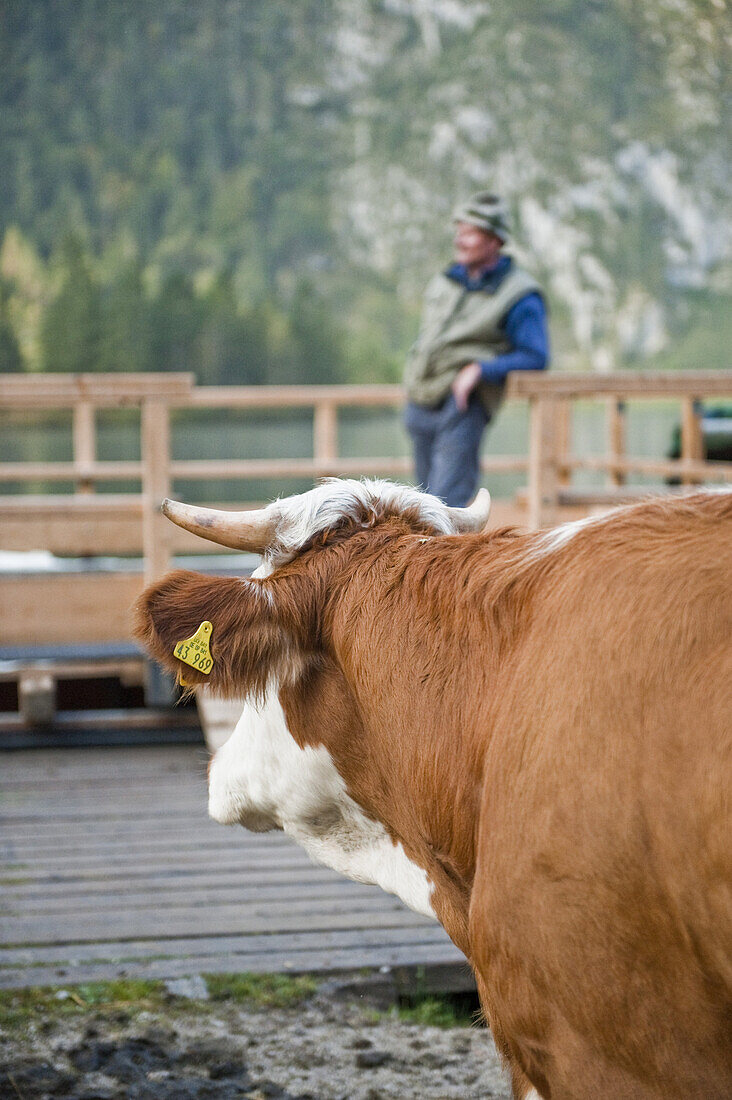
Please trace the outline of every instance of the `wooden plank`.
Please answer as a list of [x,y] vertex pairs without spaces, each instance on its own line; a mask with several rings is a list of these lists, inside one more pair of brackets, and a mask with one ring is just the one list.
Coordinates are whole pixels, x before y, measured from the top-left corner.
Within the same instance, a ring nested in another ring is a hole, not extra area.
[[46,661],[20,662],[0,661],[0,682],[12,682],[20,679],[26,672],[41,673],[48,673],[55,681],[73,679],[96,679],[112,677],[118,678],[127,685],[140,683],[142,678],[143,658],[134,659],[106,659],[95,662],[71,661],[50,662]]
[[552,397],[532,398],[530,409],[530,444],[529,459],[528,518],[529,526],[534,529],[549,526],[556,521],[558,484],[556,400]]
[[[129,778],[135,780],[134,788],[125,793],[117,776],[111,772],[106,775],[62,774],[55,776],[38,777],[38,788],[33,787],[33,777],[18,778],[14,784],[3,785],[0,789],[25,794],[32,804],[34,789],[38,789],[38,809],[44,811],[43,793],[62,786],[61,781],[67,776],[73,787],[66,793],[84,801],[90,810],[96,809],[101,813],[108,812],[109,806],[102,806],[100,802],[95,804],[87,799],[88,791],[117,791],[123,798],[127,793],[131,799],[139,796],[146,797],[146,788],[154,792],[167,785],[187,795],[206,791],[205,765],[208,759],[208,752],[202,747],[193,751],[199,753],[197,773],[182,776],[172,772],[161,772],[156,785],[155,774],[128,772]],[[186,723],[195,712],[191,710],[179,709],[172,714],[173,719]],[[150,805],[151,814],[157,813],[157,806],[153,801]]]
[[143,468],[141,462],[117,460],[113,461],[92,461],[86,462],[72,461],[36,462],[0,462],[0,481],[81,481],[90,483],[94,480],[133,480],[142,477]]
[[303,869],[310,866],[307,856],[296,846],[268,851],[256,850],[240,853],[222,850],[215,854],[207,851],[208,859],[190,859],[174,850],[163,851],[157,858],[149,856],[145,859],[115,859],[113,868],[108,860],[96,859],[91,855],[74,863],[67,861],[54,868],[51,859],[37,861],[30,857],[14,858],[11,850],[4,872],[23,881],[80,882],[86,878],[95,878],[110,882],[144,880],[155,874],[172,871],[190,876],[230,873],[238,879],[251,875],[277,870],[288,871],[292,878],[307,872]]
[[571,449],[572,408],[568,400],[561,400],[556,403],[555,415],[556,421],[556,447],[557,469],[556,476],[558,485],[568,485],[571,479],[571,472],[564,462]]
[[235,904],[219,904],[214,910],[168,907],[163,914],[158,910],[147,911],[121,910],[117,912],[81,915],[50,913],[42,917],[4,918],[0,921],[0,943],[7,945],[38,943],[57,943],[81,939],[96,940],[191,935],[205,927],[207,934],[239,932],[255,933],[297,931],[305,929],[356,928],[375,923],[411,923],[423,919],[405,909],[397,900],[383,894],[374,887],[374,897],[322,898],[318,895],[302,900],[294,900],[285,906],[243,900]]
[[[615,464],[625,458],[627,429],[626,420],[627,404],[623,401],[612,397],[607,399],[606,406],[606,427],[608,456]],[[614,466],[609,466],[609,476],[611,484],[615,486],[621,486],[625,484],[626,474]]]
[[[45,873],[55,882],[63,877],[79,879],[85,876],[103,878],[111,883],[124,879],[134,879],[156,873],[166,873],[172,868],[179,872],[208,872],[214,864],[214,857],[211,852],[189,853],[172,850],[155,855],[140,855],[138,859],[117,857],[111,867],[109,857],[99,854],[91,854],[78,859],[59,857],[58,867],[49,868],[50,859],[40,860],[27,856],[20,860],[12,860],[10,866],[17,868],[15,873],[26,879],[33,877],[41,878]],[[297,874],[308,857],[294,848],[280,853],[254,851],[243,855],[235,853],[222,852],[215,865],[220,872],[227,871],[236,877],[245,870],[287,868]]]
[[143,551],[145,567],[144,577],[146,586],[162,575],[170,566],[169,530],[172,526],[160,513],[160,504],[170,493],[170,437],[169,408],[163,400],[147,399],[143,405],[141,427],[141,444],[143,463]]
[[686,396],[682,400],[681,445],[681,482],[685,485],[699,484],[702,479],[689,472],[690,468],[697,466],[704,460],[704,446],[701,421],[701,402],[694,396]]
[[[4,802],[0,816],[1,823],[12,820],[22,823],[43,819],[50,821],[63,821],[64,825],[76,821],[88,824],[99,820],[101,815],[98,808],[90,805],[84,800],[71,801],[71,793],[64,798],[60,807],[29,806],[27,800],[21,801],[13,795]],[[146,815],[153,827],[158,820],[158,815],[150,809],[150,803],[154,801],[154,794],[148,800],[132,797],[127,801],[120,795],[114,800],[108,796],[109,807],[104,819],[112,822],[116,819],[124,820],[133,809],[136,815]],[[199,814],[205,801],[205,791],[198,794],[194,792],[186,796],[181,796],[176,805],[178,814],[183,812],[194,818]],[[165,790],[159,789],[157,793],[161,798],[165,796]]]
[[196,751],[186,747],[167,748],[151,747],[136,749],[111,749],[103,753],[89,753],[82,750],[71,750],[60,753],[54,750],[42,750],[38,752],[19,754],[9,759],[9,767],[0,771],[0,788],[10,785],[20,779],[30,777],[37,778],[67,776],[73,778],[79,776],[96,777],[110,774],[110,764],[114,766],[114,774],[149,774],[153,768],[157,774],[176,775],[195,779],[199,774],[205,777],[205,767],[200,766],[200,758]]
[[332,463],[338,457],[338,433],[337,406],[334,401],[321,398],[316,404],[314,410],[313,441],[313,451],[316,462]]
[[[120,778],[112,773],[93,775],[63,773],[44,776],[40,774],[36,781],[32,775],[16,779],[14,783],[0,786],[0,790],[24,797],[29,808],[35,806],[43,814],[47,808],[45,798],[55,791],[64,791],[64,781],[74,784],[71,790],[66,789],[66,794],[82,801],[88,809],[108,816],[110,808],[109,803],[104,807],[99,800],[96,804],[88,800],[88,793],[93,790],[98,798],[115,791],[124,799],[127,792],[130,799],[140,796],[145,799],[148,792],[156,792],[167,786],[186,797],[200,795],[205,798],[206,783],[205,768],[201,767],[196,775],[181,776],[174,773],[163,773],[156,778],[154,774],[131,771],[124,773],[134,785],[134,789],[128,792],[121,790]],[[188,722],[191,711],[177,710],[172,716],[177,721]],[[150,801],[149,812],[152,817],[158,816],[160,812],[155,801]],[[205,764],[208,759],[208,754],[203,747],[197,750],[200,754],[200,763]]]
[[258,479],[263,478],[298,478],[311,479],[329,476],[358,476],[369,474],[409,474],[413,466],[409,458],[387,456],[362,458],[335,457],[330,459],[305,457],[281,459],[233,459],[173,460],[170,465],[171,475],[177,480],[188,480],[226,478]]
[[395,384],[368,384],[364,385],[260,386],[197,386],[188,396],[172,398],[172,403],[177,407],[214,408],[219,407],[244,409],[313,407],[321,401],[330,401],[341,407],[401,407],[405,399],[403,387]]
[[148,734],[152,741],[157,734],[165,740],[165,734],[174,740],[177,733],[182,741],[197,742],[200,738],[200,728],[196,715],[188,710],[176,712],[168,707],[154,709],[149,706],[143,708],[58,711],[48,726],[26,727],[21,716],[13,712],[3,712],[0,728],[4,747],[33,747],[40,743],[46,745],[60,744],[62,739],[72,739],[79,743],[88,745],[107,741],[106,734],[110,738],[117,736],[133,737],[138,734]]
[[732,462],[723,462],[717,461],[701,462],[674,460],[661,460],[642,458],[613,459],[608,457],[589,456],[580,458],[575,456],[567,458],[567,464],[570,468],[578,470],[607,470],[625,474],[636,473],[661,477],[670,477],[687,475],[699,481],[713,482],[725,482],[732,481]]
[[[94,407],[88,399],[77,403],[73,409],[72,434],[74,462],[80,470],[94,466],[96,456],[95,412]],[[94,485],[91,477],[81,477],[76,483],[76,491],[83,494],[93,493]]]
[[196,702],[206,744],[210,751],[214,752],[223,745],[232,733],[242,713],[244,706],[244,699],[224,699],[214,696],[207,688],[202,688],[196,691]]
[[[102,782],[94,796],[100,800],[95,806],[88,793],[45,787],[34,798],[26,792],[9,790],[0,795],[0,828],[20,828],[37,833],[44,822],[52,824],[55,818],[47,812],[54,808],[43,804],[43,795],[57,803],[56,813],[62,815],[70,836],[75,836],[74,825],[87,828],[89,821],[96,820],[98,824],[118,831],[121,836],[145,835],[145,829],[135,835],[124,827],[128,822],[131,830],[144,822],[152,833],[176,821],[183,826],[196,825],[214,840],[246,846],[247,833],[240,829],[227,829],[206,819],[207,792],[204,781],[194,787],[182,784],[178,788],[173,779],[162,780],[157,788],[149,785],[140,797],[132,792],[126,801],[123,792],[113,787],[105,788]],[[176,797],[176,804],[168,815],[160,810],[160,801],[167,797]],[[262,835],[262,843],[257,842],[257,848],[272,846],[269,838],[283,835],[275,831]],[[135,807],[135,823],[129,821],[130,815],[124,813],[125,807]],[[109,804],[106,813],[101,803],[105,800]]]
[[[344,476],[399,475],[410,477],[413,471],[412,459],[405,456],[338,456],[330,443],[330,453],[317,453],[314,458],[307,456],[283,459],[238,459],[172,460],[169,473],[176,479],[187,480],[286,478],[316,478],[326,476]],[[140,480],[144,474],[144,464],[136,461],[101,461],[7,462],[0,463],[0,481],[82,482],[91,486],[93,482]],[[528,466],[524,456],[503,455],[485,455],[481,460],[481,469],[486,473],[523,472]],[[323,433],[318,446],[325,446]],[[325,434],[325,427],[318,430]],[[39,495],[40,500],[49,499]]]
[[39,891],[32,895],[4,885],[0,908],[0,913],[17,916],[23,913],[62,912],[73,909],[80,913],[118,908],[122,905],[129,908],[160,910],[161,906],[186,904],[192,907],[238,901],[256,895],[258,899],[272,901],[311,894],[315,884],[322,897],[343,893],[347,895],[353,885],[358,892],[368,889],[360,884],[349,884],[335,874],[324,869],[322,873],[305,875],[301,872],[289,873],[280,876],[280,881],[275,883],[262,882],[263,875],[242,877],[223,876],[217,881],[209,879],[206,885],[179,879],[177,886],[171,887],[166,879],[152,878],[140,889],[126,881],[116,884],[106,881],[104,890],[70,890],[49,889],[47,893]]
[[[264,836],[258,843],[239,845],[234,837],[221,841],[210,835],[201,841],[201,846],[213,856],[209,865],[203,868],[205,874],[212,874],[219,871],[219,865],[238,861],[242,877],[253,873],[257,865],[256,858],[266,859],[263,865],[269,874],[278,866],[292,867],[297,865],[306,872],[319,865],[312,863],[302,850],[288,840],[280,844],[266,844]],[[34,865],[31,861],[38,851],[21,845],[18,839],[11,839],[4,847],[10,854],[5,858],[23,866],[24,874],[20,877],[26,881],[34,871],[34,867],[43,866],[42,862],[44,855],[48,863],[48,876],[52,876],[52,881],[59,881],[70,876],[72,872],[70,868],[57,867],[53,860],[54,853],[51,841],[41,851],[41,860]],[[143,854],[139,844],[139,836],[124,836],[118,850],[106,843],[98,847],[89,844],[85,847],[78,845],[78,855],[83,861],[97,853],[105,854],[112,859],[125,849]],[[148,850],[147,855],[163,853],[175,857],[183,852],[193,850],[192,840],[181,847],[176,845],[175,833],[161,835],[159,847]],[[73,848],[70,843],[58,856],[73,855]],[[89,863],[83,862],[83,869],[89,869]],[[143,869],[136,865],[134,869],[138,872]]]
[[141,552],[142,499],[138,494],[97,494],[92,496],[64,496],[34,495],[0,496],[0,506],[3,522],[0,538],[3,549],[21,551],[42,547],[56,554],[121,554]]
[[55,860],[87,858],[97,855],[103,858],[115,857],[131,850],[138,856],[174,851],[177,856],[189,852],[205,851],[230,857],[232,852],[245,854],[250,847],[253,853],[265,851],[276,853],[291,852],[290,844],[275,845],[262,843],[243,845],[237,843],[238,837],[227,835],[223,827],[210,823],[210,829],[203,820],[198,825],[197,832],[193,829],[181,836],[181,830],[152,835],[145,834],[98,837],[96,828],[93,836],[70,836],[64,829],[64,835],[54,844],[52,838],[44,838],[40,841],[29,841],[22,837],[13,838],[12,845],[14,858],[26,861],[46,859],[55,865]]
[[75,850],[71,847],[55,855],[50,846],[42,850],[18,850],[15,862],[22,862],[25,871],[30,874],[34,868],[48,866],[54,874],[71,873],[75,868],[92,870],[98,863],[105,867],[113,856],[115,867],[108,870],[111,876],[128,868],[137,872],[159,864],[161,856],[166,863],[171,857],[179,868],[205,866],[207,862],[219,859],[224,863],[251,867],[259,863],[274,867],[279,862],[291,866],[295,859],[305,863],[308,857],[299,847],[291,845],[274,846],[252,845],[245,847],[212,836],[198,846],[193,842],[182,844],[176,843],[175,837],[169,838],[167,844],[157,845],[138,842],[121,846],[114,851],[107,845]]
[[[383,475],[412,477],[413,463],[412,458],[397,456],[366,456],[351,457],[320,454],[313,458],[305,457],[281,459],[238,459],[172,460],[170,466],[171,475],[177,480],[187,480],[227,478],[255,479],[264,478],[290,478],[295,477],[313,479],[328,476],[353,477]],[[480,462],[483,473],[521,472],[527,469],[526,457],[513,455],[497,456],[485,455]]]
[[[0,541],[1,549],[25,551],[41,547],[57,555],[108,555],[141,554],[143,545],[142,532],[143,503],[140,495],[113,493],[89,495],[36,495],[0,496],[0,513],[3,517]],[[233,554],[230,549],[207,542],[169,523],[169,540],[172,553]],[[243,510],[249,506],[241,504],[217,503],[211,506]]]
[[513,371],[509,376],[507,394],[508,398],[545,396],[590,397],[601,395],[612,395],[620,398],[632,396],[652,397],[694,395],[701,397],[722,396],[732,396],[732,370],[715,371],[693,371],[617,372],[610,374],[577,374],[570,372],[541,372]]
[[[122,907],[130,914],[134,913],[160,915],[161,911],[170,912],[188,912],[211,906],[236,906],[237,910],[248,904],[278,903],[287,905],[312,899],[313,882],[290,882],[267,886],[257,882],[241,885],[231,880],[224,886],[200,890],[190,886],[187,890],[166,890],[164,881],[154,890],[135,894],[125,889],[107,892],[103,897],[98,895],[65,897],[55,895],[47,901],[37,897],[35,903],[6,896],[5,891],[0,902],[0,915],[2,919],[50,916],[60,922],[72,914],[77,919],[110,912],[114,913]],[[317,890],[319,901],[326,904],[334,899],[351,901],[369,898],[374,888],[335,877],[319,881]]]
[[[134,878],[124,877],[114,880],[104,876],[89,877],[67,876],[53,877],[25,876],[22,867],[16,872],[7,873],[8,860],[4,860],[6,873],[3,874],[3,899],[7,898],[8,903],[31,904],[37,899],[51,907],[57,899],[85,898],[123,895],[131,897],[161,890],[161,879],[158,873],[147,873]],[[165,870],[164,887],[170,891],[211,890],[246,890],[254,886],[284,885],[302,883],[311,887],[316,884],[342,880],[342,876],[321,865],[310,863],[291,867],[260,866],[255,869],[243,867],[233,876],[228,870],[219,868],[204,868],[194,874],[186,874],[171,866]],[[19,876],[16,883],[12,874]]]
[[17,408],[68,408],[80,401],[89,401],[97,407],[119,407],[139,404],[147,396],[167,396],[185,399],[194,385],[194,375],[183,373],[150,372],[137,374],[114,373],[72,374],[0,374],[0,407]]
[[105,891],[52,890],[45,896],[39,890],[34,896],[19,892],[4,886],[0,909],[2,915],[19,916],[25,913],[101,912],[121,907],[140,910],[159,910],[162,905],[180,908],[198,908],[212,904],[240,904],[252,899],[273,901],[308,897],[316,885],[318,895],[323,898],[339,896],[348,897],[367,896],[370,887],[344,880],[335,874],[305,875],[298,871],[281,877],[281,881],[276,883],[261,882],[261,876],[222,876],[219,881],[208,880],[209,885],[199,885],[198,881],[186,882],[181,878],[177,887],[170,887],[166,880],[151,880],[140,890],[125,880],[108,883]]
[[24,724],[29,726],[50,724],[54,717],[56,705],[56,693],[55,680],[51,672],[35,669],[21,672],[18,679],[18,703],[20,715]]
[[[268,973],[279,971],[298,973],[338,972],[399,967],[421,968],[428,964],[446,964],[459,968],[464,975],[464,989],[475,988],[466,960],[452,943],[434,945],[406,945],[396,948],[388,947],[278,952],[271,952],[264,944],[261,954],[232,955],[187,957],[183,959],[151,959],[132,962],[85,965],[63,965],[50,968],[37,967],[30,970],[0,970],[0,988],[6,989],[59,984],[59,980],[78,982],[109,980],[120,977],[154,979],[167,979],[202,973]],[[452,990],[459,988],[453,977]]]
[[[89,860],[97,856],[107,858],[134,852],[140,860],[170,853],[182,858],[187,853],[196,853],[197,847],[226,862],[236,859],[244,862],[258,858],[289,859],[296,856],[307,866],[312,866],[303,850],[282,833],[250,834],[241,829],[228,830],[198,814],[191,814],[187,823],[193,821],[198,827],[198,838],[193,830],[181,838],[177,829],[157,834],[157,822],[153,822],[150,832],[126,833],[121,830],[118,838],[104,837],[95,843],[95,836],[103,821],[100,817],[87,819],[84,823],[89,835],[85,838],[69,829],[64,820],[63,836],[69,838],[65,844],[57,832],[58,846],[50,835],[38,841],[24,842],[25,819],[4,819],[0,835],[0,842],[13,851],[16,862],[22,858],[27,869],[48,860],[49,870],[56,874],[61,872],[61,859],[76,859],[86,868]],[[205,805],[198,808],[205,812]]]
[[[255,864],[217,863],[214,868],[202,866],[192,869],[179,866],[172,860],[155,867],[143,869],[138,873],[129,870],[115,874],[97,870],[79,870],[68,874],[38,873],[24,867],[22,863],[4,862],[2,869],[4,888],[14,895],[23,891],[39,894],[45,889],[50,903],[53,897],[76,894],[82,897],[86,892],[108,893],[154,888],[164,875],[166,883],[173,883],[183,889],[204,886],[217,887],[228,882],[238,883],[245,887],[252,884],[277,880],[286,882],[316,882],[316,873],[301,863],[280,861],[261,861]],[[323,869],[313,864],[318,872]]]
[[424,922],[420,925],[395,927],[373,927],[356,930],[330,930],[313,932],[275,933],[255,936],[233,935],[125,941],[79,942],[60,945],[8,948],[0,948],[0,967],[15,966],[30,962],[50,964],[74,958],[88,962],[99,960],[132,960],[158,954],[173,957],[220,955],[228,953],[240,955],[259,953],[267,946],[273,951],[315,950],[323,948],[377,947],[381,945],[399,946],[407,944],[422,945],[445,942],[448,938],[441,926],[433,922]]
[[7,646],[29,644],[114,641],[130,637],[130,608],[143,587],[143,577],[132,574],[89,574],[78,576],[61,574],[24,577],[13,575],[0,577],[0,604],[3,622],[3,644]]

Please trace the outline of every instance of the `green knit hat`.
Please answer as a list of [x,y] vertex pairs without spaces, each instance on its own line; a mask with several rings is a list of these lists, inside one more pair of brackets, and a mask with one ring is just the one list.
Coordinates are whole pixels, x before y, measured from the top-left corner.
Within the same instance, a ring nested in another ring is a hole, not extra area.
[[504,202],[490,191],[482,191],[473,195],[467,200],[456,207],[453,214],[453,222],[461,222],[471,224],[495,235],[505,242],[510,235],[508,211]]

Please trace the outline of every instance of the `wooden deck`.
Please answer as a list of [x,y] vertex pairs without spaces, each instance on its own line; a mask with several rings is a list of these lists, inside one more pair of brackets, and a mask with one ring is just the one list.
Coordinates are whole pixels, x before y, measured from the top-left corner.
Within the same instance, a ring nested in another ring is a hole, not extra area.
[[206,749],[192,746],[146,747],[22,751],[0,754],[0,987],[7,988],[129,977],[170,978],[200,973],[353,971],[367,968],[442,974],[449,988],[473,988],[463,957],[440,927],[416,915],[379,889],[352,883],[315,864],[281,833],[255,835],[215,824],[206,817]]

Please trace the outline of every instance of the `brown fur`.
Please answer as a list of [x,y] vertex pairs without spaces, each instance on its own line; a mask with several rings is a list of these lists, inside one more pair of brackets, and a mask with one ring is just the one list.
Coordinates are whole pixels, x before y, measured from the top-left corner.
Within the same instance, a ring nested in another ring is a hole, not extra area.
[[177,573],[149,589],[139,604],[139,634],[165,666],[173,669],[172,646],[207,618],[214,622],[212,687],[227,691],[263,691],[274,670],[291,733],[301,745],[325,743],[354,800],[385,826],[433,880],[437,915],[476,968],[485,1010],[501,1049],[513,1068],[517,1097],[531,1084],[551,1100],[721,1099],[732,1095],[732,850],[730,824],[732,733],[732,494],[700,494],[683,500],[646,502],[580,530],[563,546],[542,556],[542,536],[507,533],[419,539],[403,517],[320,541],[265,581],[248,583]]

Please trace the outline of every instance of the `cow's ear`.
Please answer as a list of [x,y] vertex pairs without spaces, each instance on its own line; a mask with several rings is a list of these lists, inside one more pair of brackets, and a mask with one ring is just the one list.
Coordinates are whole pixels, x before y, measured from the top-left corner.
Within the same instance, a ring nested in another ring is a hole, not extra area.
[[234,578],[210,577],[187,571],[176,571],[148,587],[137,602],[135,609],[135,635],[159,663],[187,686],[209,685],[214,692],[226,695],[262,695],[271,679],[281,676],[283,668],[292,668],[294,643],[291,629],[281,622],[276,599],[264,582]]

